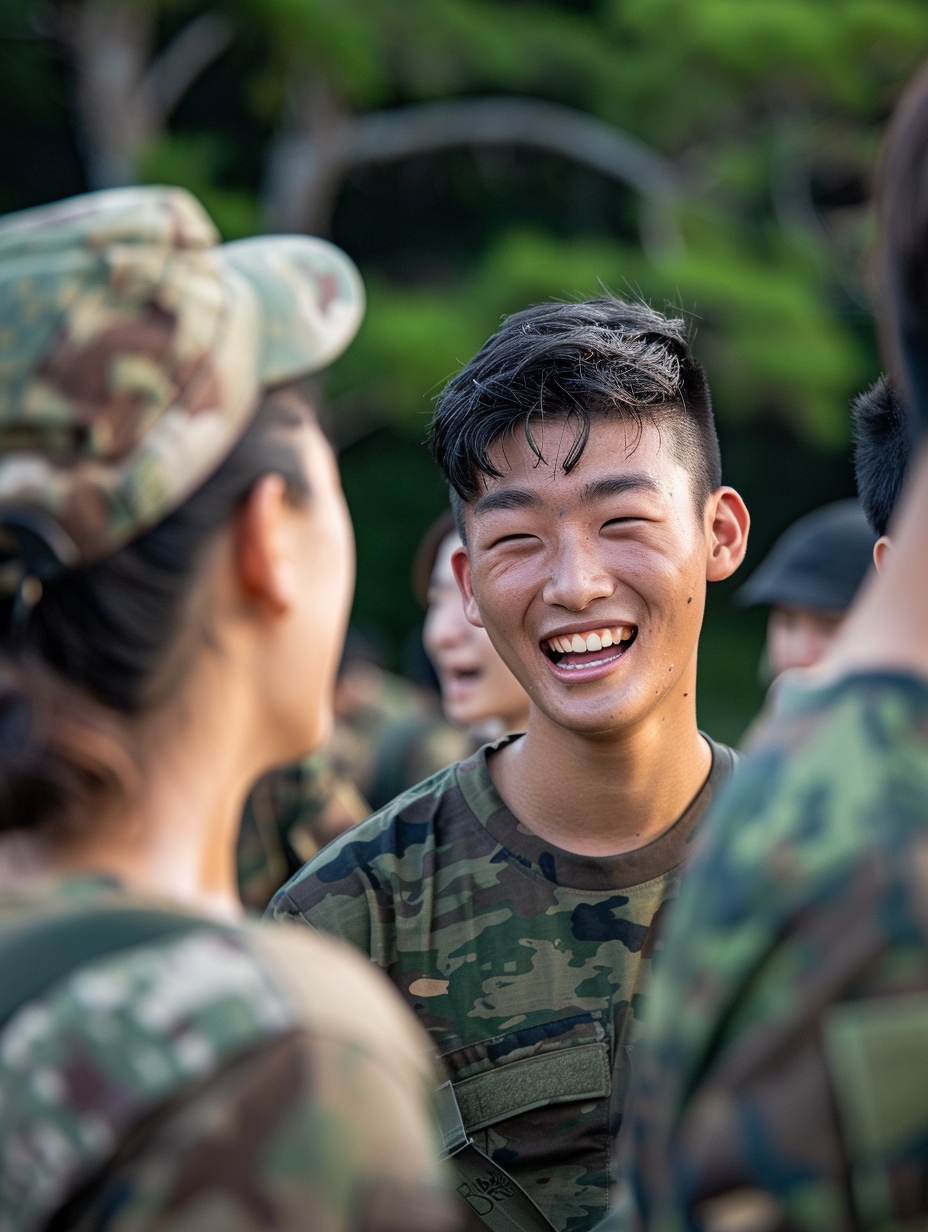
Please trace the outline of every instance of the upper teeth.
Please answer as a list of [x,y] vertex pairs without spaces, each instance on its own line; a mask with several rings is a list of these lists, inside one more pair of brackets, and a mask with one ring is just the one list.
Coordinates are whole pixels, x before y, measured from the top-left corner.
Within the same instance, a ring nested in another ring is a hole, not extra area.
[[634,632],[634,626],[619,626],[595,630],[585,634],[564,635],[548,638],[547,645],[553,650],[564,653],[581,653],[605,649],[630,639]]

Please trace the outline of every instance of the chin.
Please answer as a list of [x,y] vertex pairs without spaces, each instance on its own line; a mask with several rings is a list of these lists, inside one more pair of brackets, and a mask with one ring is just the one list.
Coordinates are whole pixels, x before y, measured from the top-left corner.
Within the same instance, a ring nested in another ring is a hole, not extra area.
[[[564,729],[588,736],[608,736],[629,728],[646,717],[653,708],[653,704],[643,704],[639,697],[620,696],[608,698],[593,699],[586,705],[566,706],[561,698],[552,703],[549,699],[543,699],[539,706],[549,719]],[[655,700],[659,704],[661,700],[658,696]]]

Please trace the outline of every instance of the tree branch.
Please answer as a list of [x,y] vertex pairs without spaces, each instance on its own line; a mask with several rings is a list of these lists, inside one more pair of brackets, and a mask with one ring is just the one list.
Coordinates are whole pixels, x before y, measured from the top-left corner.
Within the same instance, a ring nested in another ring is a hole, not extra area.
[[234,33],[231,23],[221,14],[214,12],[205,12],[186,25],[152,61],[139,88],[144,91],[150,91],[162,121],[166,120],[198,76],[225,51],[232,41]]
[[559,153],[631,186],[646,196],[673,196],[677,179],[669,162],[647,146],[605,122],[568,107],[537,99],[500,96],[442,101],[382,111],[358,117],[354,123],[354,139],[349,151],[353,166],[387,162],[464,145],[522,144]]
[[[641,236],[647,250],[655,253],[679,242],[674,215],[679,188],[677,175],[670,162],[649,147],[602,120],[562,105],[536,99],[501,96],[447,100],[381,111],[355,117],[342,115],[329,126],[298,126],[282,134],[270,160],[266,206],[268,221],[285,229],[326,230],[335,190],[350,170],[468,145],[522,145],[558,153],[632,187],[643,197],[646,206]],[[326,201],[313,199],[324,185]]]

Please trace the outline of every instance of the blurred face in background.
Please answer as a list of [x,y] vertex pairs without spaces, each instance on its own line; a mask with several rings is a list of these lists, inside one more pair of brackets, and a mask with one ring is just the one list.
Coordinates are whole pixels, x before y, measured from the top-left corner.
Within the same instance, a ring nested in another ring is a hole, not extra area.
[[845,611],[821,610],[796,606],[775,606],[770,612],[767,634],[767,653],[775,677],[789,669],[810,668],[819,663],[830,647],[844,619]]
[[438,550],[428,589],[428,611],[423,632],[424,646],[439,678],[445,715],[454,724],[468,728],[499,719],[506,731],[523,731],[527,723],[529,702],[526,693],[495,650],[485,630],[469,623],[464,612],[463,601],[452,571],[451,557],[462,544],[455,532],[443,540]]

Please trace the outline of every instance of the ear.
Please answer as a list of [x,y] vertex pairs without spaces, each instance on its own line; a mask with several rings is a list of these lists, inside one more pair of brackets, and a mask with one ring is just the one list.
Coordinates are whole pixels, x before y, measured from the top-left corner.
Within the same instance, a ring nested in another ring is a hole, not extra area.
[[257,602],[269,615],[282,616],[289,612],[294,604],[298,582],[293,557],[294,546],[289,531],[293,509],[287,498],[285,481],[280,475],[268,474],[257,482],[240,508],[236,522],[235,557],[239,585],[247,598]]
[[743,561],[746,552],[750,525],[750,516],[742,497],[731,487],[720,487],[712,493],[707,504],[707,516],[709,539],[709,552],[706,577],[708,581],[721,581],[732,575]]
[[873,558],[875,567],[878,572],[882,572],[885,568],[887,559],[892,549],[892,539],[887,535],[882,535],[873,546]]
[[473,592],[471,567],[466,548],[462,546],[455,550],[451,558],[451,563],[456,582],[462,595],[464,609],[467,620],[476,627],[484,627]]

